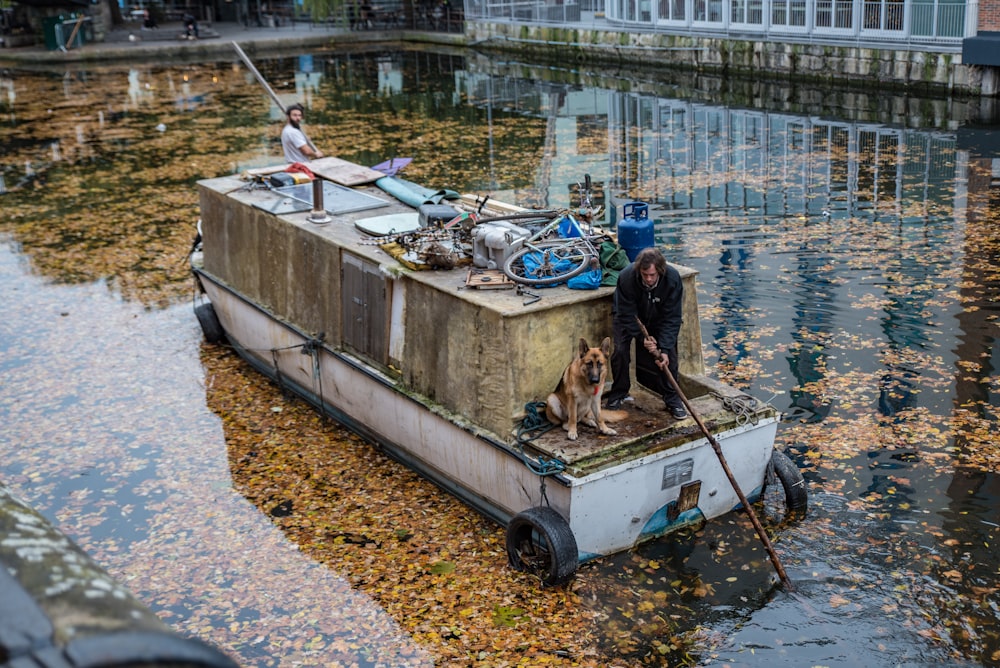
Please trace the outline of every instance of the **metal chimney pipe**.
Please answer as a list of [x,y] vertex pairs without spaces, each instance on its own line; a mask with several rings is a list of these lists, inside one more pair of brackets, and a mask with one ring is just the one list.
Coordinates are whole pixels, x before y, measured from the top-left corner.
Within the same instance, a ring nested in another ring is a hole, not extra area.
[[323,181],[320,177],[315,177],[312,182],[312,194],[313,208],[308,217],[308,221],[312,223],[319,224],[329,223],[331,219],[327,213],[324,206],[324,194]]

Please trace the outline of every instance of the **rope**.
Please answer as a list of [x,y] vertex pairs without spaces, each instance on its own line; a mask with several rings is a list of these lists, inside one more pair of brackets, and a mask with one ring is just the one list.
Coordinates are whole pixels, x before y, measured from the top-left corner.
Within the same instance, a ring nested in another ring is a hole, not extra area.
[[531,402],[525,405],[525,416],[517,430],[516,441],[516,446],[523,463],[535,474],[543,478],[541,491],[544,498],[545,493],[544,477],[562,472],[566,468],[564,463],[557,459],[550,459],[540,455],[536,456],[528,455],[523,446],[557,426],[549,421],[544,415],[545,402]]
[[736,423],[741,426],[747,424],[757,425],[759,420],[757,413],[759,402],[755,398],[745,395],[723,396],[716,392],[710,393],[722,403],[724,409],[728,410],[736,415]]
[[323,392],[320,361],[319,353],[323,339],[325,338],[325,333],[320,333],[318,337],[309,340],[302,347],[301,354],[310,356],[313,364],[313,376],[318,392],[319,405],[321,416],[326,414]]
[[[301,354],[311,356],[313,371],[313,377],[317,387],[321,415],[325,415],[321,371],[319,351],[326,334],[321,332],[317,338],[311,338],[303,343],[269,349],[276,381],[278,385],[284,389],[284,385],[278,361],[278,353],[287,350],[300,349]],[[265,352],[261,349],[245,349],[256,352]]]

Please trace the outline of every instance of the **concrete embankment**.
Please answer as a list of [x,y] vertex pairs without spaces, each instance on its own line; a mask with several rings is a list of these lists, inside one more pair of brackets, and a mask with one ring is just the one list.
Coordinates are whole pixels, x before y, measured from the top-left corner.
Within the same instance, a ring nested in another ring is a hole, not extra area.
[[781,41],[760,41],[660,33],[626,32],[599,27],[561,26],[501,23],[468,24],[466,31],[470,45],[482,50],[515,51],[523,58],[558,59],[562,62],[591,63],[621,67],[670,67],[742,77],[777,78],[816,83],[833,82],[855,86],[877,85],[881,88],[934,93],[952,91],[968,95],[994,94],[996,74],[993,69],[963,65],[960,53],[933,52],[843,44],[799,44]]
[[233,55],[232,41],[238,42],[249,54],[285,52],[304,49],[341,48],[390,43],[458,47],[517,54],[519,59],[531,58],[548,62],[588,64],[621,68],[673,68],[731,76],[867,87],[877,85],[880,89],[935,94],[996,95],[998,87],[998,68],[970,66],[961,63],[961,54],[845,44],[799,44],[781,41],[761,41],[619,30],[614,26],[596,23],[563,26],[490,22],[467,23],[464,34],[407,30],[354,30],[302,22],[277,28],[247,28],[239,24],[218,23],[205,27],[203,39],[182,40],[180,27],[165,26],[157,31],[118,28],[103,35],[104,39],[68,50],[47,50],[41,46],[0,49],[0,61],[49,67],[55,64],[144,59],[165,57],[187,61],[204,61]]

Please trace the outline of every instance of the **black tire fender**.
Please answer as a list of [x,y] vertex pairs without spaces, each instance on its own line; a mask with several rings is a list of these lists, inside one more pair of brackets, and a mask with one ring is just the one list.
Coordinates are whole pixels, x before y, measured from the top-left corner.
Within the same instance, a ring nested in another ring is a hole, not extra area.
[[225,333],[211,303],[206,302],[200,305],[195,308],[195,314],[201,327],[205,341],[211,344],[216,344],[222,342],[225,338]]
[[509,565],[515,570],[534,573],[540,577],[543,585],[550,586],[562,584],[571,579],[578,567],[579,557],[577,543],[567,520],[550,506],[531,507],[515,515],[507,526],[506,543]]
[[781,484],[785,494],[786,505],[788,510],[804,514],[808,506],[808,494],[803,476],[798,468],[790,458],[782,452],[777,450],[772,450],[771,465]]

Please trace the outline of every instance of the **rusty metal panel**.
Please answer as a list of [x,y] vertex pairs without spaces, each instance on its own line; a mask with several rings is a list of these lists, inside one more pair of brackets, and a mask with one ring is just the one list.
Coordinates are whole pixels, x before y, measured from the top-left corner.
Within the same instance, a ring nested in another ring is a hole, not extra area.
[[682,486],[677,502],[678,510],[684,512],[697,507],[700,493],[701,481],[696,481]]

